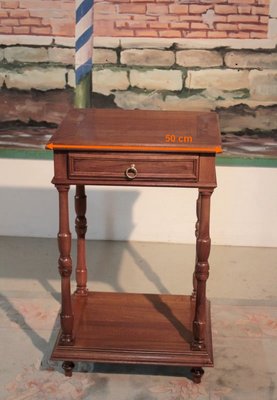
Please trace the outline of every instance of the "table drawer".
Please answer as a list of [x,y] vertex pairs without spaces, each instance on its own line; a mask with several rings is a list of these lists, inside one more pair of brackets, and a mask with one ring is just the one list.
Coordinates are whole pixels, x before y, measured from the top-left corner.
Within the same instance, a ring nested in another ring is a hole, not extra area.
[[97,152],[93,153],[77,152],[69,153],[69,179],[83,179],[94,181],[106,181],[125,184],[132,183],[136,184],[149,181],[156,182],[185,181],[196,182],[198,178],[199,157],[195,155],[189,155],[173,154],[141,153]]

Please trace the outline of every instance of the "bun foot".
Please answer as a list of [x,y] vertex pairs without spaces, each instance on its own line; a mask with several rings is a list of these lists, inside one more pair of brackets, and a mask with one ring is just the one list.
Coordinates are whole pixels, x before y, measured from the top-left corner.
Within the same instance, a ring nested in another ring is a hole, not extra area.
[[75,366],[73,362],[69,361],[64,361],[62,365],[62,367],[64,370],[65,376],[70,377],[72,376],[72,371],[74,367]]
[[204,370],[200,367],[196,367],[191,369],[192,377],[193,382],[197,384],[201,383],[201,380],[204,373]]

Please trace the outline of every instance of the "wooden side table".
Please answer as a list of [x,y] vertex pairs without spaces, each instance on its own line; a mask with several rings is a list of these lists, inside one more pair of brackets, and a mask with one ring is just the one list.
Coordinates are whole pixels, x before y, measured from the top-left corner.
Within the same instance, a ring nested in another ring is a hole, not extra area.
[[[215,155],[222,150],[217,117],[213,112],[174,112],[85,109],[75,109],[69,113],[46,147],[54,151],[54,174],[53,183],[59,192],[59,224],[58,243],[60,252],[59,267],[62,294],[60,319],[61,329],[51,357],[54,360],[64,360],[63,367],[67,376],[71,376],[75,361],[109,362],[191,366],[194,382],[199,383],[204,372],[202,366],[213,366],[210,305],[206,298],[206,283],[209,273],[208,259],[210,250],[209,221],[211,195],[216,186]],[[166,295],[119,293],[101,293],[87,290],[87,272],[85,252],[85,235],[87,230],[85,185],[152,186],[198,188],[196,235],[196,257],[192,295]],[[77,186],[75,199],[77,243],[76,292],[71,296],[71,283],[72,261],[70,256],[71,242],[68,209],[68,193],[71,185]]]

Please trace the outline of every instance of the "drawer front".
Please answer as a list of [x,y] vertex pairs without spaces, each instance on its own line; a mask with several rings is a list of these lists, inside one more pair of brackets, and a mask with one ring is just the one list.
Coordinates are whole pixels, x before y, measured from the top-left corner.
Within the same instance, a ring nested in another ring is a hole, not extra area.
[[109,153],[101,152],[89,153],[73,152],[69,154],[69,165],[68,167],[70,179],[83,179],[105,183],[107,181],[122,184],[134,183],[134,185],[145,182],[161,183],[174,181],[179,182],[185,181],[196,182],[198,178],[199,157],[192,155],[171,154],[143,153]]

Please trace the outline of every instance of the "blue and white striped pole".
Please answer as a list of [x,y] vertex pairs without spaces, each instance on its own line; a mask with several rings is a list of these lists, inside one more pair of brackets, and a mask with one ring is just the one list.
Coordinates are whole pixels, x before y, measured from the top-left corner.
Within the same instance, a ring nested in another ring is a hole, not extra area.
[[75,106],[80,108],[90,107],[91,86],[92,66],[92,51],[93,45],[92,41],[93,33],[93,0],[76,0],[76,42],[75,65],[76,86],[75,97]]

